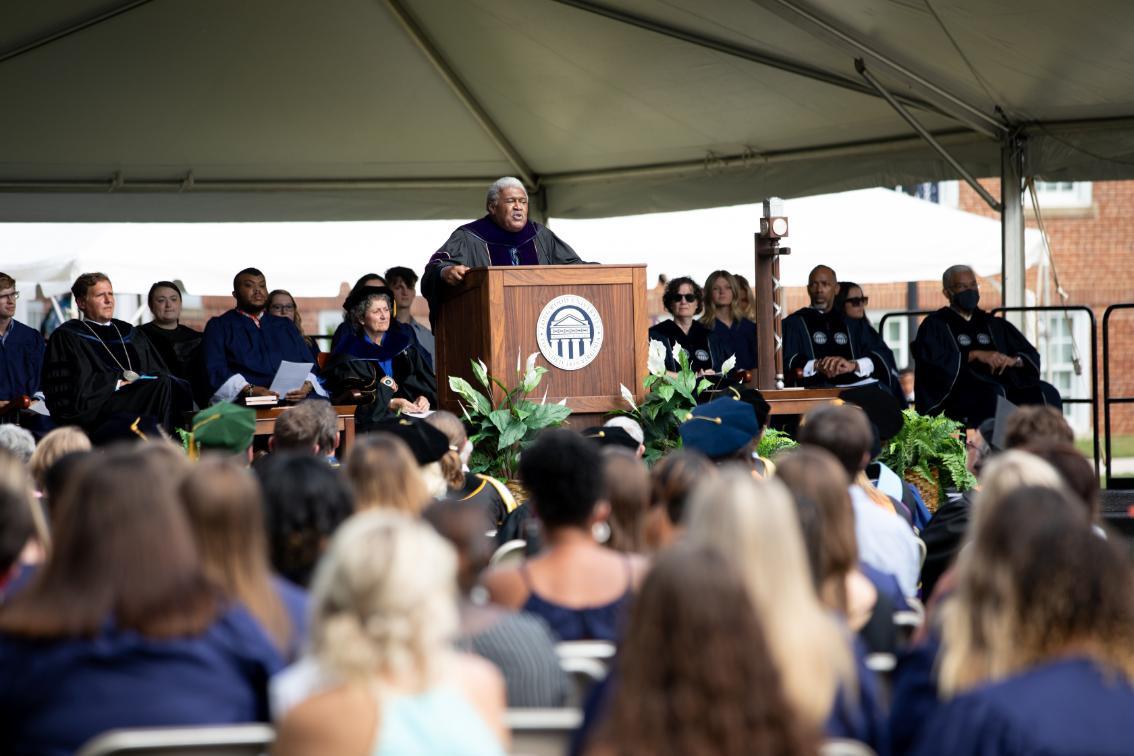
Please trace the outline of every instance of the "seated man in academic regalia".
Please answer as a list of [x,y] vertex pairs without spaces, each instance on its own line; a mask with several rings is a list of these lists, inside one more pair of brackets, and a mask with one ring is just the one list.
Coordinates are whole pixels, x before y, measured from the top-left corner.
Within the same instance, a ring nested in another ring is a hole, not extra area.
[[[235,308],[209,320],[204,330],[202,349],[206,375],[212,402],[243,400],[251,396],[278,396],[269,388],[282,362],[311,363],[312,356],[292,320],[266,312],[268,289],[264,274],[255,268],[246,268],[234,277]],[[301,387],[280,398],[293,402],[301,401],[313,391],[322,397],[327,395],[313,371]]]
[[1061,409],[1062,404],[1058,391],[1040,378],[1040,355],[1019,330],[1004,318],[994,317],[979,308],[979,289],[974,272],[967,266],[956,264],[943,273],[943,293],[950,304],[925,318],[912,345],[915,362],[916,408],[920,414],[943,414],[972,428],[979,427],[984,420],[995,416],[997,397],[1001,395],[1014,404],[1047,404]]
[[43,397],[39,390],[45,346],[44,338],[35,330],[15,320],[16,302],[19,296],[14,278],[0,272],[0,423],[14,420],[19,410],[26,407],[28,401]]
[[168,432],[180,423],[183,414],[192,408],[191,390],[185,382],[171,376],[156,350],[141,331],[127,323],[113,318],[115,299],[111,281],[103,273],[87,273],[78,277],[71,291],[82,318],[63,322],[51,335],[47,344],[41,384],[48,408],[56,425],[78,425],[89,433],[100,427],[105,420],[118,413],[153,416]]
[[889,351],[876,331],[865,327],[865,320],[848,319],[833,305],[839,288],[835,272],[828,266],[821,265],[814,268],[809,275],[807,289],[811,304],[787,317],[782,323],[784,379],[787,386],[802,386],[810,388],[846,387],[876,383],[882,389],[893,392],[893,377],[885,354]]
[[526,265],[583,264],[573,249],[546,227],[528,219],[528,194],[521,181],[512,177],[502,177],[489,187],[486,200],[487,215],[457,228],[439,251],[430,258],[421,281],[422,292],[429,303],[431,322],[435,321],[436,314],[444,301],[449,288],[460,283],[468,269],[476,267]]

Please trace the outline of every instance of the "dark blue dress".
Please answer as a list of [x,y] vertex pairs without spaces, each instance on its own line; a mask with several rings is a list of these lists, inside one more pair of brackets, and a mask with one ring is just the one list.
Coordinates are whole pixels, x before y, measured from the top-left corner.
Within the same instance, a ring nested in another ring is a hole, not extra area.
[[[202,349],[210,395],[214,394],[232,375],[239,374],[255,386],[269,387],[282,361],[309,363],[313,361],[311,352],[291,320],[264,312],[258,328],[249,317],[233,309],[209,320],[204,330]],[[318,372],[314,366],[312,372]]]
[[713,333],[720,343],[722,352],[727,360],[728,355],[736,355],[735,369],[753,370],[756,366],[757,356],[756,339],[757,335],[755,322],[743,318],[733,322],[732,326],[728,326],[718,319],[714,319]]
[[606,604],[584,608],[567,607],[548,600],[537,594],[531,584],[526,564],[521,565],[520,572],[523,580],[529,591],[529,596],[521,610],[542,618],[561,641],[595,640],[617,642],[625,615],[633,598],[632,585],[632,574],[630,562],[626,560],[627,589],[621,596]]
[[71,754],[96,735],[114,728],[268,722],[267,680],[284,663],[265,633],[246,611],[235,606],[221,615],[205,632],[196,637],[155,640],[109,626],[96,637],[38,641],[0,635],[0,753],[45,756]]
[[1119,674],[1085,658],[1077,657],[1049,662],[1004,680],[978,687],[942,705],[922,730],[915,753],[924,756],[963,754],[987,756],[1015,754],[1042,754],[1046,756],[1113,755],[1134,753],[1134,736],[1131,732],[1131,723],[1134,719],[1134,688]]

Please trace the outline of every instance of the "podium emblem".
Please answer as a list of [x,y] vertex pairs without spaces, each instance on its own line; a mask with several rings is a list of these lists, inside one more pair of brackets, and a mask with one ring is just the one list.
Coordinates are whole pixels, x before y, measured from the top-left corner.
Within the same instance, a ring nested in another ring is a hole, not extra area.
[[536,325],[537,343],[542,354],[550,364],[564,370],[578,370],[590,364],[597,356],[603,344],[604,332],[602,321],[598,311],[588,300],[576,295],[562,295],[551,300],[542,309]]

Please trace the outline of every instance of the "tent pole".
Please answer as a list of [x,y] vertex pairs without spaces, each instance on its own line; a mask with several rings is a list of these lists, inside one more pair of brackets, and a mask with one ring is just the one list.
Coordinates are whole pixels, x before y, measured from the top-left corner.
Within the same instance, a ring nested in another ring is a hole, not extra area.
[[957,172],[992,209],[1000,210],[999,204],[968,170],[963,167],[904,107],[898,102],[866,68],[862,58],[858,58],[855,62],[857,71],[925,141],[954,168]]
[[31,51],[96,25],[148,3],[153,0],[133,0],[118,7],[103,12],[79,22],[73,24],[7,51],[0,52],[0,64]]
[[385,0],[386,4],[396,19],[438,72],[454,94],[507,159],[531,193],[539,190],[539,180],[518,151],[498,127],[492,118],[445,59],[433,42],[401,4],[398,0]]
[[[1003,304],[1008,307],[1025,306],[1026,270],[1024,247],[1023,176],[1024,138],[1014,133],[1006,139],[1001,148],[1002,264],[1002,282]],[[1026,335],[1026,320],[1021,313],[1007,313],[1008,319]]]

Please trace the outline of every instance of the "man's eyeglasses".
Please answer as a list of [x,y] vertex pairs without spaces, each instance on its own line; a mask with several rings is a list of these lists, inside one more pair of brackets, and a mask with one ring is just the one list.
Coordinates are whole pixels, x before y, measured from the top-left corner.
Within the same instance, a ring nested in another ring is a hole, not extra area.
[[674,302],[683,300],[689,303],[694,303],[698,301],[697,295],[692,293],[688,293],[684,294],[674,294]]
[[4,300],[6,299],[14,302],[20,298],[20,293],[18,290],[7,293],[0,294],[0,300]]
[[847,298],[845,301],[846,303],[856,307],[861,306],[866,306],[869,302],[869,296],[863,296],[861,297],[857,297]]

